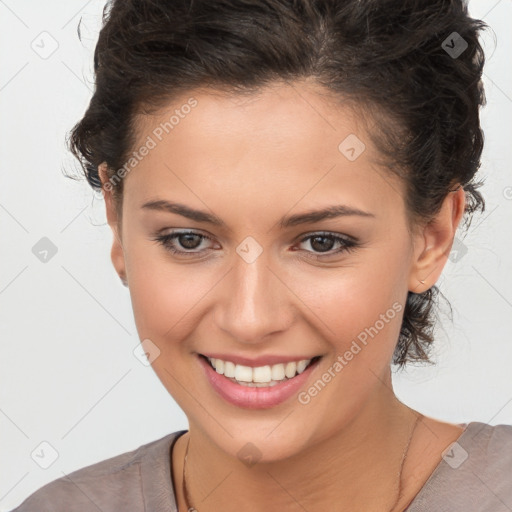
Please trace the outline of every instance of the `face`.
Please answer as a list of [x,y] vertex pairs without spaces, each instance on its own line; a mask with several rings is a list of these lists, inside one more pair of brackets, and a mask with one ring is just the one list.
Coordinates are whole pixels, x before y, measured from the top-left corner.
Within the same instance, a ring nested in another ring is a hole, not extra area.
[[[150,356],[155,373],[189,418],[190,428],[203,433],[215,446],[234,456],[248,441],[257,446],[262,460],[276,460],[296,454],[340,431],[366,407],[383,407],[389,396],[389,366],[398,336],[406,297],[430,271],[431,284],[440,271],[439,261],[418,265],[424,239],[413,239],[408,231],[402,184],[371,162],[376,155],[369,138],[353,112],[341,103],[336,107],[318,87],[299,83],[269,87],[256,96],[238,97],[194,91],[153,117],[140,120],[140,143],[152,148],[125,177],[121,228],[112,250],[113,265],[128,282],[138,334]],[[250,387],[235,383],[211,369],[201,355],[213,356],[251,367],[271,366],[271,372],[274,364],[322,357],[296,377],[276,386]],[[115,230],[118,226],[110,198],[106,197],[109,221]],[[165,202],[202,212],[192,217]],[[330,208],[338,213],[327,216],[305,214]],[[161,130],[178,109],[172,129]]]

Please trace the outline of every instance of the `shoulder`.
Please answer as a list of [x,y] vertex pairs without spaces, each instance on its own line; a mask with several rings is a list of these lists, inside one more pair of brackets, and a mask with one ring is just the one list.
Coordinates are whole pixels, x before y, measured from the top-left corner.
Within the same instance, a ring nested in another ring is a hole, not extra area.
[[[512,496],[512,425],[504,424],[493,426],[480,422],[471,422],[456,443],[444,454],[444,460],[449,468],[456,471],[463,468],[458,474],[471,472],[480,477],[485,481],[499,485],[503,483],[508,490],[510,496]],[[460,451],[459,461],[449,462],[453,451],[453,459],[457,459],[457,450]]]
[[512,505],[512,425],[502,424],[494,426],[480,422],[470,422],[458,439],[443,452],[442,460],[411,504],[407,512],[420,512],[435,508],[453,511],[474,510],[481,512],[510,512]]
[[158,492],[172,496],[172,483],[170,479],[170,447],[183,431],[178,431],[146,444],[142,445],[135,449],[79,469],[45,485],[26,498],[13,512],[70,512],[75,511],[86,512],[93,511],[112,512],[122,510],[144,510],[148,499],[153,499]]

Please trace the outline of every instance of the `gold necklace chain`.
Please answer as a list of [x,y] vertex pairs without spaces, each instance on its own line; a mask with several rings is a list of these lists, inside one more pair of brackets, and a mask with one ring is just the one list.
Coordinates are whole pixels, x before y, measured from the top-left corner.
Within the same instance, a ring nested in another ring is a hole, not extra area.
[[[415,431],[420,418],[424,416],[419,412],[415,421],[407,442],[401,461],[400,468],[398,475],[398,487],[397,498],[389,512],[393,512],[401,497],[402,487],[402,476],[403,468],[408,452]],[[185,472],[186,468],[186,464],[190,439],[190,436],[188,437],[184,461],[182,481],[183,497],[184,495],[187,512],[200,512],[194,507],[189,505],[191,501],[186,484]]]

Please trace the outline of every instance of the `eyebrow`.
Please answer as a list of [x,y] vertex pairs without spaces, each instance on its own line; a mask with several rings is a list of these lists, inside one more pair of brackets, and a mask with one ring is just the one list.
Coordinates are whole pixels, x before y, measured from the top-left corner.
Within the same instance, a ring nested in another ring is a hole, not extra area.
[[[283,217],[279,222],[281,228],[285,228],[303,224],[318,222],[323,220],[345,216],[353,216],[370,217],[375,218],[374,214],[352,207],[345,205],[334,205],[318,210],[313,210],[303,213]],[[198,222],[209,223],[216,226],[226,227],[225,222],[215,215],[199,210],[194,209],[182,204],[165,200],[152,200],[143,204],[141,208],[146,209],[174,213]]]

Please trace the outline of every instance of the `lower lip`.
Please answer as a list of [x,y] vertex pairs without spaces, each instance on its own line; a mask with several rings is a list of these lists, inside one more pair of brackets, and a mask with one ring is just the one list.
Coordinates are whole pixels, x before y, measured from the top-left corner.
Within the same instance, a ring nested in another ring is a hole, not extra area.
[[198,356],[201,365],[209,382],[215,391],[228,402],[239,407],[251,409],[260,409],[269,408],[278,405],[297,393],[304,385],[311,374],[318,364],[320,359],[316,360],[311,364],[301,373],[292,378],[275,385],[266,387],[251,387],[238,384],[233,382],[228,378],[223,375],[216,372],[204,357]]

